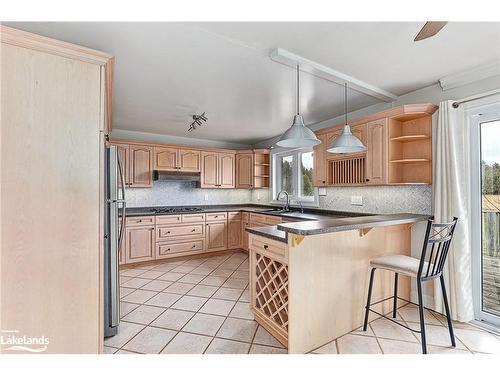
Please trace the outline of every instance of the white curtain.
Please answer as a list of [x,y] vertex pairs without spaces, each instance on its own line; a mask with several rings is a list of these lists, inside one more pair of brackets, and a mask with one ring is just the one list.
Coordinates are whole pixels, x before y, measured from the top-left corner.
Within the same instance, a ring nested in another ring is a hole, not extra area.
[[[472,290],[472,279],[470,227],[470,150],[469,131],[462,105],[458,108],[452,108],[452,101],[442,101],[439,106],[439,110],[437,128],[435,133],[433,199],[434,214],[436,222],[449,222],[454,215],[459,218],[450,249],[444,275],[449,299],[452,318],[463,322],[471,321],[474,317]],[[439,280],[434,282],[434,303],[437,310],[443,312],[444,308]]]

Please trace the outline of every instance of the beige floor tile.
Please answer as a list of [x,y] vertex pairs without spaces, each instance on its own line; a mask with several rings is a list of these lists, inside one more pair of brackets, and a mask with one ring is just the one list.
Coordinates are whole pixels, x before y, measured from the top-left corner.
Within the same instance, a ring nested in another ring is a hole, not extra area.
[[249,280],[249,272],[247,271],[238,271],[238,270],[234,272],[231,277],[234,278],[239,278],[247,280]]
[[500,339],[493,335],[487,332],[483,331],[479,331],[463,329],[455,329],[455,334],[467,347],[469,349],[475,352],[489,353],[494,354],[500,354]]
[[174,282],[185,276],[185,273],[169,272],[168,272],[157,278],[160,280],[162,280]]
[[283,348],[283,345],[267,331],[261,326],[259,325],[257,329],[257,331],[253,340],[253,344],[260,344],[266,346],[271,346],[281,348]]
[[234,271],[238,268],[239,264],[236,264],[224,262],[219,266],[220,268]]
[[200,312],[205,313],[226,316],[228,315],[235,304],[235,302],[226,300],[213,299],[209,299],[203,306],[200,310]]
[[237,301],[240,297],[242,293],[242,289],[223,288],[219,288],[213,296],[213,298],[229,300],[233,301]]
[[205,277],[204,275],[188,274],[178,280],[179,282],[186,283],[196,284],[200,282]]
[[422,352],[420,343],[415,343],[400,341],[379,338],[378,340],[384,354],[421,354]]
[[337,339],[337,342],[339,354],[382,354],[381,350],[375,337],[362,336],[358,335],[348,334]]
[[189,266],[181,265],[177,267],[173,270],[173,272],[182,273],[188,273],[192,271],[196,268],[198,267],[194,266]]
[[164,290],[166,292],[184,295],[186,293],[190,291],[196,284],[183,283],[179,282],[175,282],[168,287]]
[[153,265],[155,264],[141,265],[143,264],[136,264],[138,265],[133,265],[132,268],[135,269],[146,270],[150,270],[157,266]]
[[[463,322],[453,321],[452,324],[454,329],[456,328],[461,329],[465,329],[478,331],[482,331],[482,329],[468,323]],[[447,326],[447,320],[445,315],[442,315],[438,313],[433,313],[434,316],[445,326]]]
[[248,279],[242,279],[232,278],[228,278],[224,284],[222,285],[223,287],[241,289],[245,289],[248,284]]
[[158,271],[168,272],[177,267],[177,265],[173,265],[168,263],[164,263],[159,265],[154,268],[153,269],[153,270]]
[[223,277],[227,278],[232,275],[234,271],[232,270],[218,268],[214,270],[213,270],[210,275],[215,276]]
[[104,346],[103,349],[102,355],[103,354],[114,354],[118,349],[116,348]]
[[353,334],[365,336],[375,336],[374,332],[373,331],[370,326],[369,324],[366,331],[363,331],[363,327],[359,327],[359,328],[351,332]]
[[125,302],[137,303],[141,304],[145,302],[157,294],[157,292],[142,290],[136,290],[131,293],[120,299]]
[[199,310],[204,303],[208,300],[207,298],[191,296],[182,296],[171,308],[190,311],[194,311],[195,312]]
[[246,342],[250,343],[252,340],[256,331],[258,324],[254,321],[232,318],[228,317],[220,329],[216,336],[218,337],[237,340]]
[[208,346],[212,339],[211,337],[187,333],[185,332],[179,332],[163,350],[161,353],[164,354],[202,354]]
[[174,330],[179,330],[194,316],[193,312],[172,309],[168,309],[149,325]]
[[120,285],[122,285],[129,280],[133,278],[132,277],[124,276],[120,275],[119,277]]
[[245,302],[237,302],[231,311],[229,315],[229,316],[237,318],[247,319],[254,320],[254,315],[252,311],[249,303]]
[[167,308],[173,305],[181,296],[177,294],[168,293],[164,292],[160,292],[152,298],[145,303],[149,305]]
[[141,287],[140,289],[155,291],[159,291],[158,292],[162,291],[172,284],[172,282],[168,281],[160,280],[156,279],[158,280],[153,280],[146,284]]
[[126,302],[120,302],[120,318],[121,318],[129,313],[138,307],[142,305],[139,304],[135,304]]
[[136,277],[146,272],[148,270],[134,269],[124,269],[126,270],[121,270],[120,273],[121,276]]
[[207,260],[202,258],[200,259],[192,259],[188,260],[182,264],[185,266],[195,266],[197,267],[204,263]]
[[334,341],[331,342],[313,351],[313,353],[318,354],[338,354],[336,343],[335,339]]
[[217,332],[223,323],[225,318],[221,316],[209,315],[205,314],[197,313],[192,318],[184,327],[182,331],[199,334],[214,336]]
[[164,274],[166,272],[154,270],[150,270],[140,275],[141,278],[154,279],[156,279]]
[[412,342],[417,342],[416,337],[409,330],[402,327],[395,323],[383,318],[378,319],[370,323],[372,329],[376,336],[379,337]]
[[118,329],[118,333],[114,336],[104,339],[104,344],[111,347],[120,348],[145,327],[144,325],[143,325],[121,321]]
[[114,354],[121,354],[119,355],[126,354],[138,355],[140,354],[129,351],[121,349],[119,350]]
[[208,298],[210,297],[217,291],[218,287],[203,285],[196,285],[195,287],[190,290],[187,294],[188,295],[203,297],[207,297]]
[[205,353],[208,354],[247,354],[250,347],[250,343],[245,343],[234,341],[217,338],[213,338],[215,339],[211,342]]
[[201,265],[203,266],[200,266],[191,271],[189,274],[197,275],[201,275],[206,276],[210,274],[213,270],[213,268],[212,267],[208,267]]
[[249,290],[247,289],[245,289],[242,294],[239,300],[241,302],[250,302]]
[[260,345],[256,344],[252,344],[250,350],[249,354],[286,354],[288,353],[286,349]]
[[150,323],[154,320],[161,314],[166,310],[163,308],[145,305],[141,305],[125,316],[124,316],[122,320],[135,323],[144,324],[146,325]]
[[153,327],[147,327],[138,334],[123,347],[123,349],[128,350],[135,352],[147,354],[156,354],[160,352],[176,334],[176,331]]
[[464,355],[464,354],[468,355],[472,354],[471,352],[467,350],[457,349],[449,347],[435,346],[429,345],[427,348],[429,354],[455,354]]
[[[412,304],[408,304],[398,309],[397,311],[406,322],[411,322],[418,323],[420,322],[419,315],[418,307]],[[433,314],[429,310],[424,310],[424,318],[425,324],[442,325],[439,320],[435,318]]]
[[[442,326],[426,325],[426,343],[429,345],[441,346],[446,347],[451,347],[451,341],[448,329]],[[460,341],[456,339],[456,348],[459,349],[467,349]],[[408,324],[412,329],[420,330],[420,325],[415,323],[410,323]],[[420,334],[416,334],[418,341],[421,341],[421,337]]]
[[199,283],[202,285],[217,286],[221,286],[226,280],[226,278],[224,277],[214,276],[210,276],[210,275],[206,277]]
[[150,282],[150,280],[149,279],[135,278],[131,278],[131,279],[124,283],[123,286],[124,287],[138,289],[144,285]]
[[136,289],[124,287],[120,287],[120,298],[122,298],[130,294],[136,290]]

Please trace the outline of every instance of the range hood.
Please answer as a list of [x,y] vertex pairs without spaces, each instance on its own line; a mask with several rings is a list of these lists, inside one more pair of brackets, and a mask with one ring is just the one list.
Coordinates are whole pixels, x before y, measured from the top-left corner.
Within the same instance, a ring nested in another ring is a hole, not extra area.
[[193,181],[197,182],[200,181],[200,173],[190,173],[182,172],[182,173],[174,171],[163,171],[153,170],[153,180],[158,181]]

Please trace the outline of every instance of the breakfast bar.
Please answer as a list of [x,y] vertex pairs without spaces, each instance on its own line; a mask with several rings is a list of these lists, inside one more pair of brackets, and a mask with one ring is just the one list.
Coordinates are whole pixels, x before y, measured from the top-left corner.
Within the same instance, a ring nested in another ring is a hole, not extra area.
[[[389,215],[376,215],[280,224],[276,226],[247,228],[249,235],[250,279],[250,297],[255,319],[262,325],[292,353],[306,353],[362,326],[369,274],[369,260],[375,257],[392,254],[411,255],[411,226],[415,223],[427,220],[430,216],[410,214]],[[373,287],[373,301],[391,296],[393,289],[390,274],[381,271]],[[409,278],[402,276],[399,281],[399,295],[409,300],[410,288]],[[391,300],[379,305],[380,311],[386,313],[391,310]]]

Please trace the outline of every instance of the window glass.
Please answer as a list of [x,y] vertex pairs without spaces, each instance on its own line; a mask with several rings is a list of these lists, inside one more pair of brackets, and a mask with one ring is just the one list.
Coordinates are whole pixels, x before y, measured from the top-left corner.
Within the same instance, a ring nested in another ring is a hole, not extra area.
[[300,181],[301,187],[301,196],[305,198],[310,198],[314,196],[313,175],[313,152],[301,153]]
[[294,155],[289,155],[281,157],[281,190],[287,191],[290,195],[294,195],[293,180]]

